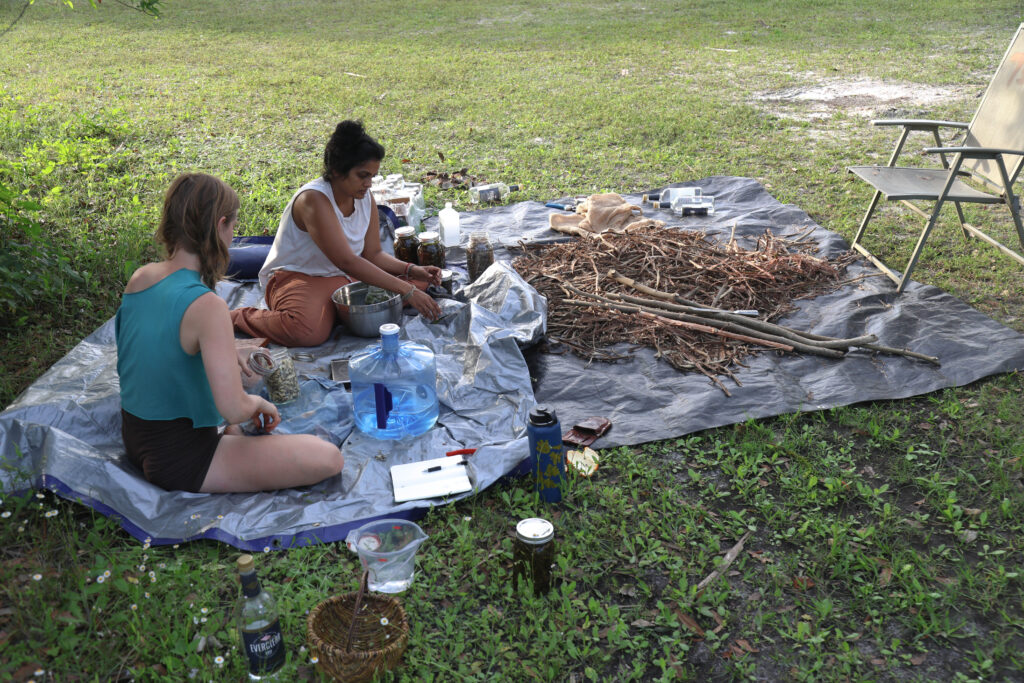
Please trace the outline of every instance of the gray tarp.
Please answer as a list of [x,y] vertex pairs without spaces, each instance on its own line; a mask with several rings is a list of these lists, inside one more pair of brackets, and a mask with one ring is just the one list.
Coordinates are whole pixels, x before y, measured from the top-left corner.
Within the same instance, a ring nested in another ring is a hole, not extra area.
[[[546,311],[543,298],[500,263],[467,291],[474,303],[442,302],[448,316],[435,325],[407,317],[402,335],[428,345],[437,353],[441,407],[440,427],[417,439],[401,442],[375,441],[352,431],[350,394],[326,378],[330,358],[345,357],[369,342],[339,334],[313,351],[316,361],[296,364],[306,376],[300,401],[284,408],[282,430],[315,432],[343,446],[347,461],[342,475],[313,487],[271,493],[216,495],[165,492],[147,483],[125,460],[119,436],[120,424],[112,325],[109,321],[45,373],[0,416],[0,453],[6,466],[0,472],[3,491],[42,486],[119,517],[131,534],[156,544],[206,537],[251,550],[342,539],[349,528],[371,517],[414,514],[430,502],[393,504],[388,467],[437,456],[456,447],[478,447],[471,471],[480,490],[516,467],[526,453],[524,416],[534,400],[554,405],[564,426],[593,415],[609,417],[615,426],[596,446],[636,444],[754,418],[871,400],[907,397],[1024,367],[1024,338],[938,289],[914,283],[899,297],[887,278],[872,277],[806,302],[781,322],[793,327],[838,337],[875,333],[881,343],[940,357],[942,367],[898,357],[855,351],[840,361],[768,352],[749,358],[730,399],[701,375],[679,373],[643,349],[624,362],[588,364],[570,355],[545,355],[530,347],[541,335]],[[824,256],[834,256],[848,247],[841,237],[816,225],[800,208],[780,204],[752,179],[717,177],[690,184],[717,198],[715,216],[681,218],[644,209],[671,224],[726,238],[733,232],[742,246],[750,246],[767,229],[784,236],[810,229]],[[564,240],[546,227],[550,209],[535,201],[462,214],[462,231],[488,229],[493,240],[514,249],[515,243]],[[228,285],[218,291],[233,306],[257,304],[261,295],[250,285]],[[876,271],[860,261],[849,269],[850,278]],[[459,248],[451,256],[457,266],[466,263]],[[499,246],[496,258],[506,261],[513,254]],[[626,195],[637,204],[641,195]]]

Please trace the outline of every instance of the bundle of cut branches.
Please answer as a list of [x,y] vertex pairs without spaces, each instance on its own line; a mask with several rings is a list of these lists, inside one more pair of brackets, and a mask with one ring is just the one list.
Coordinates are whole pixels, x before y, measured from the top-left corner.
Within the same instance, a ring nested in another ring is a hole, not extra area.
[[701,232],[646,226],[620,234],[602,233],[554,245],[524,245],[524,254],[513,262],[514,268],[548,300],[548,340],[588,360],[614,361],[625,357],[611,348],[620,342],[649,347],[678,370],[701,372],[729,396],[721,377],[727,377],[740,384],[733,371],[749,355],[765,348],[839,358],[853,346],[908,355],[933,362],[938,360],[903,350],[878,346],[873,335],[843,340],[810,334],[777,325],[772,322],[794,307],[794,301],[837,289],[843,282],[843,271],[854,256],[848,253],[831,261],[815,256],[816,246],[803,232],[787,239],[765,231],[753,249],[742,249],[733,238],[720,245]]

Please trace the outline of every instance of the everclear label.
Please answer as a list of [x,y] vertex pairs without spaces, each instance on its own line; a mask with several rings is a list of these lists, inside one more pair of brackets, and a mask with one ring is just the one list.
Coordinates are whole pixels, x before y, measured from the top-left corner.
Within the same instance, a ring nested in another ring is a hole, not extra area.
[[498,188],[491,188],[489,189],[481,189],[479,192],[479,197],[481,202],[497,202],[500,198],[500,193]]
[[283,666],[285,659],[285,654],[279,620],[275,620],[272,624],[262,629],[252,632],[242,631],[243,646],[248,659],[250,672],[258,674],[272,672]]

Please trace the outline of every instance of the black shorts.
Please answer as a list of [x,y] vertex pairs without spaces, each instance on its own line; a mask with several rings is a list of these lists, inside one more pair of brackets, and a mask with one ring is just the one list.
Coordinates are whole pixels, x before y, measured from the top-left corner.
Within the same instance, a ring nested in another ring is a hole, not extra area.
[[148,420],[137,417],[122,409],[122,436],[130,462],[140,469],[148,481],[164,489],[198,492],[202,486],[221,437],[217,427],[205,427],[195,428],[190,418],[180,418],[172,420]]

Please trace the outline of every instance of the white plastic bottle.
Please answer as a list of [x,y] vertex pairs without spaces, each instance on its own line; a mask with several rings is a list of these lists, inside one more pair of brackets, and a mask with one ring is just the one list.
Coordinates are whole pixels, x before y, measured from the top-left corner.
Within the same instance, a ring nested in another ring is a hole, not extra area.
[[459,214],[452,206],[452,202],[446,202],[445,208],[440,211],[438,215],[442,243],[446,247],[458,246],[460,240],[460,219]]

